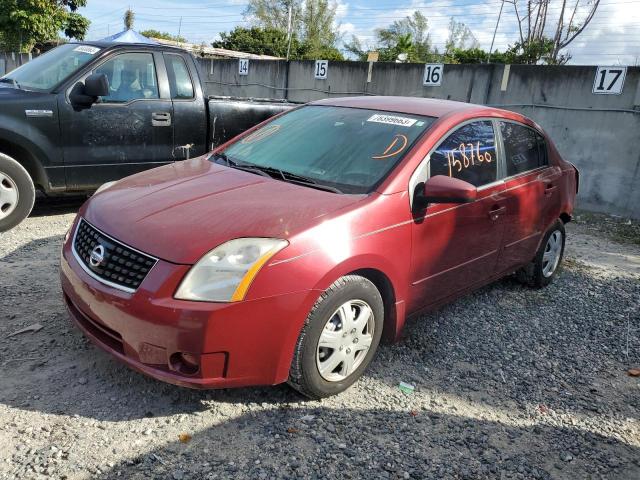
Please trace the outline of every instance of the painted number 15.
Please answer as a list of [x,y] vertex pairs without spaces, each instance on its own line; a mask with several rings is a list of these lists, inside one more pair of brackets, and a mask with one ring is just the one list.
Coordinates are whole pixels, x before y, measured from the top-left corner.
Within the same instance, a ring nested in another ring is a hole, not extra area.
[[328,65],[328,61],[326,60],[316,60],[315,65],[315,78],[318,79],[326,79],[327,77]]

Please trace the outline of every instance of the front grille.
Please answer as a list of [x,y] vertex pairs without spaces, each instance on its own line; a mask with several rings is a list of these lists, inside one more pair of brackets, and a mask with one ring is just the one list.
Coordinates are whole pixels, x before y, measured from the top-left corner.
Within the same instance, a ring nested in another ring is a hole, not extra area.
[[[81,219],[76,230],[73,243],[74,252],[86,271],[95,278],[113,287],[132,292],[137,289],[155,264],[157,259],[136,250],[110,237],[91,225],[83,219]],[[97,248],[102,245],[102,249]]]

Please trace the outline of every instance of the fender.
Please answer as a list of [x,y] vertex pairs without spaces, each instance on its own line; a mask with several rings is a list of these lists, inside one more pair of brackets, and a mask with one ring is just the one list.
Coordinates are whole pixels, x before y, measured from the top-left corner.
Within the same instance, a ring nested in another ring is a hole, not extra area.
[[[38,129],[25,121],[20,121],[6,115],[0,115],[0,151],[12,157],[24,166],[32,177],[34,183],[40,185],[46,193],[58,189],[64,189],[65,185],[52,184],[49,177],[46,167],[63,167],[63,161],[59,145],[55,144]],[[61,177],[64,178],[64,172]]]

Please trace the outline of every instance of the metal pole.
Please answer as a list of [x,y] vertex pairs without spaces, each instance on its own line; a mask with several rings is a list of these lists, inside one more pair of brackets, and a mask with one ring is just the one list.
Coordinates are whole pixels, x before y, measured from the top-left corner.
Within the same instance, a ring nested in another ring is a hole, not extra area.
[[179,40],[181,33],[181,28],[182,18],[181,16],[179,21],[178,38],[178,43],[180,44],[181,42]]
[[488,52],[487,64],[490,63],[490,59],[491,57],[497,31],[504,5],[504,0],[502,0],[502,3],[500,9],[499,14],[494,31],[489,53]]
[[287,48],[286,59],[289,60],[290,50],[292,35],[292,2],[291,0],[289,1],[288,16],[287,38]]

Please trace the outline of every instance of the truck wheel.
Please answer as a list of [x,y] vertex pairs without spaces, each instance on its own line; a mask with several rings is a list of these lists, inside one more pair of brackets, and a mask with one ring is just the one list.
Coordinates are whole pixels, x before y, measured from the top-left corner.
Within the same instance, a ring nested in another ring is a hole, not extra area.
[[380,340],[384,322],[384,310],[382,298],[375,285],[365,278],[354,275],[349,275],[339,279],[319,297],[308,316],[297,342],[289,376],[289,384],[305,396],[315,399],[322,398],[337,394],[345,390],[359,378],[372,360]]
[[555,224],[551,227],[544,237],[533,261],[529,264],[519,270],[516,274],[518,280],[526,285],[536,288],[541,288],[550,284],[555,277],[560,267],[564,252],[566,234],[563,222],[558,219]]
[[34,185],[27,171],[16,161],[7,155],[0,153],[0,232],[6,231],[17,225],[28,216],[33,207],[35,199],[35,190]]

